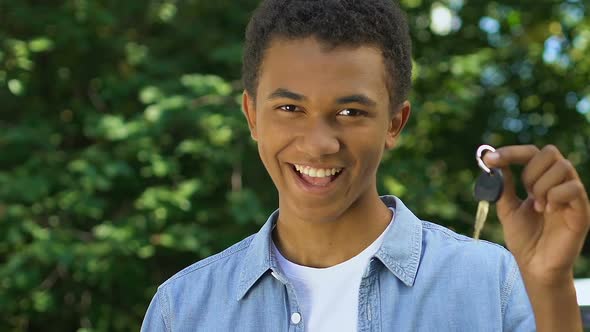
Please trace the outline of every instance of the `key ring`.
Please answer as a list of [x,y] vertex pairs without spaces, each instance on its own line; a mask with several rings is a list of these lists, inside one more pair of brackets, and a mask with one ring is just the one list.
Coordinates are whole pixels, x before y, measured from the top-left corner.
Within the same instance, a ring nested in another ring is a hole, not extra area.
[[495,152],[496,150],[492,146],[488,145],[481,145],[477,150],[476,155],[476,159],[480,168],[487,173],[490,174],[492,173],[492,170],[486,166],[482,159],[483,156],[485,151]]

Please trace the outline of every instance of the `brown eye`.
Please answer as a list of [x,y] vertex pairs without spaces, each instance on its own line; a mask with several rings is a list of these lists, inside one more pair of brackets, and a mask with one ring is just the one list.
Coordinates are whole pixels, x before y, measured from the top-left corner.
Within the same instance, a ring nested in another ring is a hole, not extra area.
[[286,112],[296,112],[298,110],[297,106],[293,105],[282,105],[284,106],[280,106],[279,109]]
[[353,117],[365,115],[368,114],[364,111],[363,111],[356,109],[352,109],[344,109],[339,112],[338,115],[341,115]]

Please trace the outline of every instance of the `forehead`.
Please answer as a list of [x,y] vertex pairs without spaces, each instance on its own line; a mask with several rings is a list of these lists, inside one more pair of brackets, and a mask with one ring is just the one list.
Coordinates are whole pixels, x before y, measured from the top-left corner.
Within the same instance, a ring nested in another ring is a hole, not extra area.
[[366,45],[362,46],[342,46],[330,47],[314,38],[310,37],[301,39],[274,39],[266,51],[261,67],[259,79],[258,93],[260,97],[265,98],[264,94],[279,88],[289,89],[307,96],[356,93],[364,93],[378,100],[387,95],[386,78],[386,72],[382,54],[378,48]]

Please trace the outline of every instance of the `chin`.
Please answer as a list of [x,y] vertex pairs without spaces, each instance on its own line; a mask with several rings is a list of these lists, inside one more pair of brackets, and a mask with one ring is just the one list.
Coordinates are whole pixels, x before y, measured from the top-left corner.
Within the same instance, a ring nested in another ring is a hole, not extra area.
[[328,205],[319,203],[299,202],[292,202],[290,210],[292,211],[298,219],[314,223],[327,223],[338,219],[351,207],[348,205],[338,204],[330,204]]

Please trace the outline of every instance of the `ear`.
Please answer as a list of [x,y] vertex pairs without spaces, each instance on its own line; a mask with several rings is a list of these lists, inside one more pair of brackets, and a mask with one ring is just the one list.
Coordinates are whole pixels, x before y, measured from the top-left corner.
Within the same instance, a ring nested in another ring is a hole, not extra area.
[[406,124],[410,116],[411,110],[411,106],[410,102],[406,100],[407,101],[403,102],[391,117],[385,143],[385,149],[390,150],[394,148],[402,131]]
[[246,117],[252,138],[257,141],[256,118],[256,113],[255,104],[253,99],[245,89],[243,93],[242,104],[242,111]]

